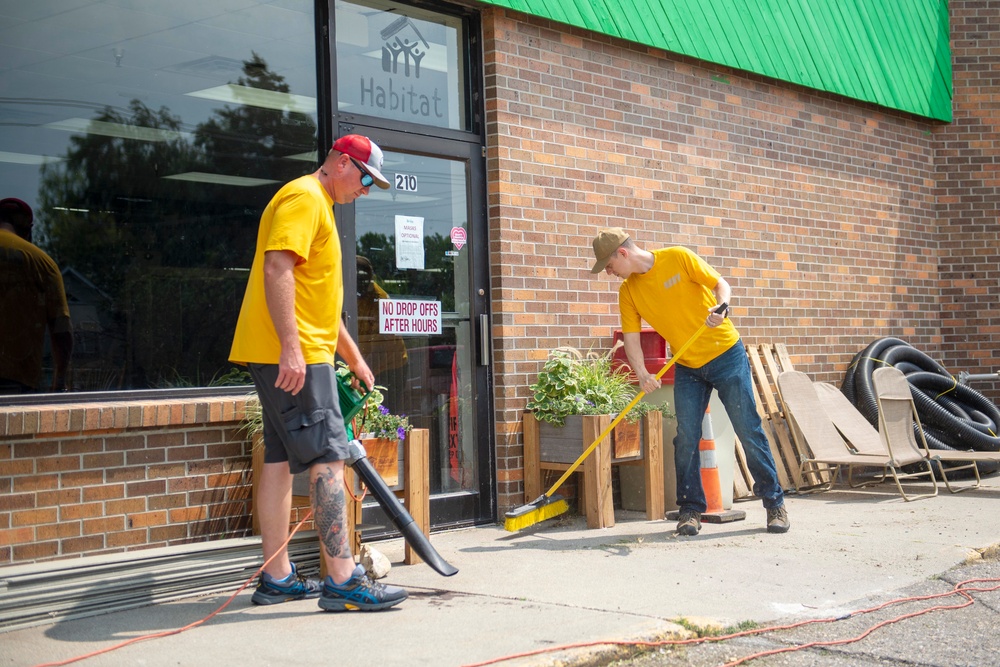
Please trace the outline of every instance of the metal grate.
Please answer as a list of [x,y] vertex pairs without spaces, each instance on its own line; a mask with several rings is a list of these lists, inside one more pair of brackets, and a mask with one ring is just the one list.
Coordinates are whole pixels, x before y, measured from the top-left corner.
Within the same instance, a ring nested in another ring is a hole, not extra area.
[[[235,590],[262,565],[260,537],[223,540],[215,542],[154,549],[38,564],[0,568],[0,630],[11,630],[146,606],[171,600]],[[303,575],[319,572],[319,547],[315,531],[303,531],[295,535],[289,546],[289,555]]]

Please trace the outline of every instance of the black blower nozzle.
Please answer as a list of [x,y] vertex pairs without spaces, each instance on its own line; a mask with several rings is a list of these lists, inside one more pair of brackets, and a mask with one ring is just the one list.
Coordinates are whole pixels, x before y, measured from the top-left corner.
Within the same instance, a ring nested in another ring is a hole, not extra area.
[[368,459],[363,446],[358,440],[352,440],[350,445],[351,457],[347,462],[372,494],[407,542],[426,563],[442,576],[452,576],[459,570],[444,560],[415,523],[412,517],[389,488]]

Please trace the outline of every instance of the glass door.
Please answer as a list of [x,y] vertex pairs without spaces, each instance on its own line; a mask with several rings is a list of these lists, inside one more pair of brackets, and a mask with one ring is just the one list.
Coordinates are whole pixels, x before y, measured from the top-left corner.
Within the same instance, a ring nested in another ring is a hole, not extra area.
[[[349,132],[369,135],[384,151],[383,173],[392,185],[388,191],[372,187],[370,194],[337,214],[347,267],[356,266],[355,276],[345,275],[345,294],[357,298],[353,316],[347,317],[378,384],[384,387],[385,405],[393,412],[406,414],[415,427],[429,430],[429,460],[432,526],[472,523],[492,517],[492,492],[490,368],[486,258],[484,196],[471,185],[484,182],[474,174],[483,170],[479,144],[426,138],[342,123],[341,134]],[[364,528],[372,535],[390,527],[376,505],[365,508]]]

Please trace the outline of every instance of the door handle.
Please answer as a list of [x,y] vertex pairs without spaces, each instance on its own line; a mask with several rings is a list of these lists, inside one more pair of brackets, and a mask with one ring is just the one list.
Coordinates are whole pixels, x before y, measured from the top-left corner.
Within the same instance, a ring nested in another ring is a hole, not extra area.
[[479,314],[480,358],[479,365],[484,366],[488,366],[490,362],[490,349],[489,320],[487,314]]

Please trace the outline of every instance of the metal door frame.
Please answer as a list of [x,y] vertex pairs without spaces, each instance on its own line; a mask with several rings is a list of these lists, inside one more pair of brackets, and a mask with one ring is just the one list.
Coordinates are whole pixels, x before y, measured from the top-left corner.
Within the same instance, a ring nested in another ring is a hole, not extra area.
[[[488,225],[486,186],[483,59],[480,13],[475,9],[442,3],[400,2],[463,19],[467,42],[463,50],[468,92],[466,130],[441,128],[339,111],[336,98],[337,93],[334,1],[317,0],[317,36],[320,122],[319,126],[320,156],[324,155],[336,137],[352,132],[367,135],[383,149],[465,161],[468,187],[470,318],[473,335],[475,374],[473,381],[475,423],[473,428],[479,476],[478,493],[439,494],[431,497],[431,524],[434,529],[495,522],[497,509],[496,452],[495,445]],[[348,326],[353,336],[357,334],[356,272],[345,268],[355,264],[355,205],[335,206],[335,213],[344,255],[345,312],[349,313]],[[376,506],[377,513],[364,510],[374,524],[392,526]]]

